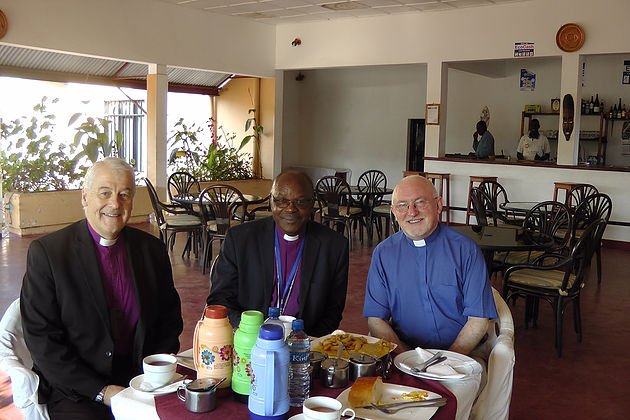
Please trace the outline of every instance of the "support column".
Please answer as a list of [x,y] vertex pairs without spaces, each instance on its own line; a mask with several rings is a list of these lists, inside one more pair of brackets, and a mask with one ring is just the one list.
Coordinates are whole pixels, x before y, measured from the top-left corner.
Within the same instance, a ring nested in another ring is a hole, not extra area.
[[273,130],[273,162],[271,174],[272,178],[274,178],[282,171],[283,159],[283,141],[282,137],[283,129],[283,106],[284,84],[285,71],[277,70],[275,73],[275,114]]
[[[558,152],[557,165],[575,165],[578,163],[579,143],[579,137],[581,117],[581,94],[582,64],[584,60],[582,56],[576,53],[568,53],[562,55],[561,84],[561,95],[560,99],[561,103],[559,123],[558,146],[557,154]],[[572,133],[568,141],[565,138],[563,131],[563,120],[564,98],[566,94],[572,94],[574,103],[573,118],[574,125]]]
[[157,64],[150,64],[147,80],[147,177],[153,182],[160,196],[164,199],[166,198],[166,185],[167,181],[166,170],[166,162],[167,114],[167,105],[168,79],[165,65]]
[[427,93],[426,104],[440,104],[439,119],[439,125],[426,125],[425,136],[425,156],[430,157],[444,156],[445,146],[446,119],[447,109],[448,64],[439,61],[430,61],[427,66]]

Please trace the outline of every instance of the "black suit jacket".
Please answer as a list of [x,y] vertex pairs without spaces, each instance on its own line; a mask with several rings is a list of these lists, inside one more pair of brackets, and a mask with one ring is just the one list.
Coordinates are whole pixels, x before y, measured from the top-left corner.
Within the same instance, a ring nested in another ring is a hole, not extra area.
[[[272,216],[264,219],[250,222],[230,228],[224,241],[211,278],[212,284],[207,303],[227,306],[231,324],[236,328],[240,320],[241,313],[246,310],[259,310],[266,316],[272,298],[274,281],[274,240],[275,224]],[[349,255],[347,238],[318,223],[309,221],[307,225],[300,283],[299,310],[297,317],[304,320],[305,330],[309,335],[320,336],[330,333],[338,327],[341,320],[347,291]]]
[[[83,398],[93,399],[105,385],[113,384],[112,369],[114,343],[111,333],[110,317],[103,289],[95,243],[89,232],[85,219],[63,229],[33,241],[29,247],[26,272],[21,291],[20,306],[25,339],[34,361],[34,369],[40,377],[39,392],[43,402],[54,401],[64,397],[76,400]],[[125,238],[139,309],[139,317],[135,331],[130,369],[126,383],[117,383],[127,387],[129,378],[142,373],[142,358],[149,354],[177,352],[179,345],[178,338],[183,326],[179,296],[174,288],[170,263],[166,248],[160,240],[138,229],[125,227],[121,233]]]

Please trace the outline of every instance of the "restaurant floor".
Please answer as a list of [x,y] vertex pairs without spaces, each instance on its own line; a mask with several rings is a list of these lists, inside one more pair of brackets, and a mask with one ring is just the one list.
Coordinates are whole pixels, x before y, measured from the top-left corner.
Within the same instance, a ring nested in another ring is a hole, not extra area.
[[[578,344],[572,326],[572,308],[568,308],[565,315],[563,356],[559,360],[553,346],[553,316],[550,306],[541,302],[538,329],[524,328],[524,301],[520,300],[511,308],[514,315],[516,360],[510,419],[630,419],[630,358],[627,353],[630,346],[630,251],[605,248],[603,254],[603,283],[598,287],[592,272],[582,295],[583,342]],[[184,331],[180,338],[182,350],[191,347],[193,329],[202,312],[209,285],[207,275],[202,275],[197,258],[181,258],[184,240],[181,234],[171,258],[176,287],[182,300]],[[365,281],[373,249],[356,242],[350,254],[349,286],[344,315],[340,328],[350,332],[367,333],[367,322],[362,316]],[[0,314],[18,296],[25,265],[27,249],[34,237],[19,237],[11,235],[0,240]],[[21,414],[11,403],[10,384],[6,375],[0,371],[0,420],[21,419]],[[154,232],[153,226],[146,223],[136,226]]]

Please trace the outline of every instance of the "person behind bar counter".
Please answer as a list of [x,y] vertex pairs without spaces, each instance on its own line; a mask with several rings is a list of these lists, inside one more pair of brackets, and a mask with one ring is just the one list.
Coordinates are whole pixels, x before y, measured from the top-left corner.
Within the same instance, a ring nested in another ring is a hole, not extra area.
[[475,154],[476,158],[481,159],[487,159],[491,156],[494,156],[494,139],[491,133],[487,129],[486,123],[481,119],[476,125],[476,130],[473,134],[473,149],[475,150]]
[[550,146],[547,137],[539,133],[540,124],[537,119],[532,119],[529,125],[529,133],[521,137],[517,149],[517,158],[520,160],[549,160],[550,154]]

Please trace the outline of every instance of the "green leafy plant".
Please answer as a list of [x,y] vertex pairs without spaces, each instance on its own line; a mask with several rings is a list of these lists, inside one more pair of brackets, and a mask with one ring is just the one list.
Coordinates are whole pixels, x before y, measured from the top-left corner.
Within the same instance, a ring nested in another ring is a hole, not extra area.
[[[0,165],[3,171],[3,191],[14,191],[23,192],[57,190],[65,190],[78,181],[85,169],[77,165],[77,160],[69,156],[72,152],[66,144],[55,144],[52,139],[52,135],[55,124],[55,116],[47,111],[49,99],[44,96],[41,101],[33,107],[34,115],[29,118],[25,116],[5,123],[0,117]],[[51,103],[57,103],[59,99],[52,99]]]
[[[84,156],[88,158],[93,163],[97,161],[102,154],[103,157],[118,156],[122,147],[123,139],[122,132],[116,130],[113,134],[113,139],[109,138],[108,133],[111,122],[104,118],[99,118],[88,117],[75,128],[76,132],[74,139],[73,146],[75,150],[79,148],[82,150],[74,159],[79,159]],[[83,114],[81,113],[75,113],[68,122],[68,126],[72,126]]]
[[[247,179],[251,178],[251,155],[241,152],[243,144],[237,149],[233,145],[236,134],[227,134],[221,127],[217,130],[221,132],[216,137],[203,141],[202,136],[205,128],[197,126],[193,123],[189,127],[182,118],[174,126],[174,132],[168,141],[171,151],[169,157],[169,167],[174,171],[184,170],[200,180],[224,180]],[[207,125],[211,133],[214,133],[214,121],[210,119]]]
[[[95,163],[100,157],[117,156],[122,144],[122,132],[113,132],[114,141],[108,138],[109,123],[107,119],[87,117],[75,127],[76,132],[73,143],[56,143],[53,139],[56,117],[48,111],[49,104],[59,102],[57,98],[50,100],[44,96],[41,101],[33,107],[34,114],[29,117],[25,116],[9,121],[0,120],[0,166],[3,172],[2,179],[3,191],[30,192],[78,188],[87,170],[87,160]],[[83,114],[78,113],[71,116],[68,126],[75,124]]]
[[[247,145],[250,141],[254,140],[254,150],[255,156],[253,160],[254,170],[254,176],[262,178],[262,168],[260,144],[260,139],[264,132],[264,127],[258,123],[255,107],[248,110],[248,115],[252,115],[245,121],[245,134],[252,129],[252,134],[247,134],[242,140],[238,150],[240,150]],[[250,90],[248,90],[253,107],[254,105],[254,101]]]

